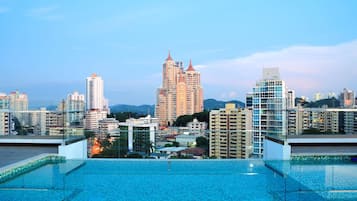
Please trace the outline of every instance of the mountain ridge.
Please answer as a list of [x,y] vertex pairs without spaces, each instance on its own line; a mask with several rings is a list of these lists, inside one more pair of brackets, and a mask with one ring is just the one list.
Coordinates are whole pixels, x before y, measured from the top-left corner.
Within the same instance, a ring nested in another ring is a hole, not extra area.
[[[134,112],[140,114],[149,114],[153,116],[155,111],[155,105],[151,105],[147,104],[139,105],[120,104],[116,104],[116,105],[109,106],[112,113],[123,112]],[[245,103],[242,102],[238,100],[222,101],[211,98],[209,99],[205,99],[204,102],[204,110],[210,111],[211,110],[215,109],[224,108],[226,103],[235,103],[237,107],[241,107],[241,108],[245,107]]]

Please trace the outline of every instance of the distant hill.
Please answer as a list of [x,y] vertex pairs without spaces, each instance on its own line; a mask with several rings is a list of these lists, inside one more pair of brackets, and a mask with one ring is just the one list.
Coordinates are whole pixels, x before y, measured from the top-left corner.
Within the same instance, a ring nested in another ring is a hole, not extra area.
[[[122,104],[118,104],[116,105],[110,106],[110,109],[112,113],[123,112],[132,112],[144,115],[148,114],[148,113],[153,116],[155,111],[155,105],[138,105],[140,106],[132,105]],[[235,100],[229,101],[220,101],[213,99],[208,99],[204,100],[204,109],[208,111],[215,109],[224,108],[226,103],[235,103],[237,107],[244,107],[245,105],[243,102]]]
[[118,104],[116,105],[110,106],[111,113],[124,112],[132,112],[144,115],[151,114],[149,115],[153,116],[155,111],[155,106],[153,105],[140,105],[138,106],[134,105]]
[[224,108],[226,103],[235,103],[236,105],[236,107],[244,108],[245,107],[245,103],[242,102],[237,100],[225,101],[221,101],[213,99],[208,99],[204,100],[204,109],[208,111],[215,109]]
[[324,99],[313,102],[310,102],[304,105],[305,107],[312,108],[319,108],[323,106],[323,105],[327,105],[330,108],[335,108],[340,106],[340,101],[335,98],[331,98],[327,99]]

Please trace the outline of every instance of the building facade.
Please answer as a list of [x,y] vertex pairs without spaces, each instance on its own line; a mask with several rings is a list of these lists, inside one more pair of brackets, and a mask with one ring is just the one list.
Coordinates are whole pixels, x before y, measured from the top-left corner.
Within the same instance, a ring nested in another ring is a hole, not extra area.
[[249,116],[249,110],[247,109],[236,108],[234,104],[228,103],[226,107],[218,110],[212,110],[210,113],[210,128],[209,155],[210,157],[225,158],[246,158],[250,157],[251,151],[251,133],[248,126],[247,121],[247,116]]
[[155,110],[155,116],[159,118],[161,126],[166,126],[170,125],[175,121],[178,116],[184,115],[188,115],[199,112],[203,111],[203,90],[201,86],[200,79],[200,73],[195,70],[192,65],[191,60],[187,70],[184,70],[182,62],[175,62],[171,57],[170,52],[163,65],[163,74],[162,87],[157,90],[157,102]]
[[96,74],[93,74],[89,77],[87,77],[86,82],[86,110],[84,124],[85,129],[94,130],[99,130],[99,121],[105,118],[106,118],[109,113],[108,101],[105,99],[104,94],[104,84],[102,78]]
[[12,134],[13,126],[13,124],[11,114],[9,110],[5,109],[0,109],[0,136],[4,135],[8,135]]
[[67,114],[66,116],[67,118],[67,122],[70,124],[68,125],[82,126],[85,112],[85,96],[82,94],[77,93],[79,92],[73,92],[72,94],[68,94],[66,101],[66,108],[65,110]]
[[288,135],[318,134],[357,134],[357,108],[329,108],[325,107],[319,108],[304,108],[300,106],[293,109],[289,109],[287,114],[288,130]]
[[341,94],[340,95],[340,103],[341,107],[349,108],[353,108],[355,105],[355,97],[356,99],[354,91],[350,90],[345,88]]
[[108,101],[105,99],[104,94],[104,83],[102,78],[96,74],[92,74],[91,76],[86,78],[86,110],[93,110],[108,111]]
[[253,154],[259,157],[263,157],[263,149],[264,137],[267,135],[286,135],[286,131],[287,127],[286,122],[287,96],[287,88],[284,81],[280,79],[279,68],[263,68],[263,78],[257,82],[255,87],[253,89]]
[[3,109],[9,109],[9,98],[6,94],[2,93],[0,93],[0,110]]
[[25,93],[21,93],[18,91],[14,91],[16,92],[11,92],[9,95],[9,109],[16,112],[17,111],[24,111],[28,110],[28,98],[26,94]]
[[126,152],[136,152],[151,153],[155,145],[155,136],[158,130],[159,126],[158,120],[149,116],[137,119],[127,119],[126,122],[120,122],[119,125],[120,134],[119,135],[120,145],[126,147],[120,147],[121,151],[124,148]]
[[190,134],[205,135],[205,133],[207,128],[207,124],[206,122],[202,122],[198,121],[195,117],[192,122],[187,123],[188,131]]

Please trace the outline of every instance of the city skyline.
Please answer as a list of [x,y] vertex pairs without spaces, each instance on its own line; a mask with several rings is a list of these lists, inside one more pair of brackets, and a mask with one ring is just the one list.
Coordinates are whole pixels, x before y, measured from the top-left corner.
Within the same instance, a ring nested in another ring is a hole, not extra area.
[[7,28],[2,30],[0,41],[0,66],[2,70],[0,77],[0,92],[9,93],[16,90],[27,93],[30,105],[36,102],[43,102],[43,105],[56,104],[74,91],[85,93],[85,78],[93,73],[101,75],[106,84],[104,92],[110,104],[155,104],[155,92],[160,83],[162,64],[169,49],[175,60],[184,62],[186,68],[191,57],[194,68],[200,71],[202,83],[205,93],[204,99],[213,98],[225,100],[236,99],[243,101],[246,94],[251,90],[264,67],[280,67],[281,76],[290,88],[296,90],[296,96],[307,96],[311,98],[315,92],[332,92],[340,93],[344,87],[357,91],[354,82],[357,72],[354,68],[357,62],[357,28],[355,24],[357,2],[315,1],[284,2],[274,1],[264,4],[257,1],[248,2],[236,1],[213,2],[197,1],[188,3],[177,1],[159,1],[135,3],[129,2],[109,2],[105,4],[81,1],[43,2],[0,1],[0,25]]

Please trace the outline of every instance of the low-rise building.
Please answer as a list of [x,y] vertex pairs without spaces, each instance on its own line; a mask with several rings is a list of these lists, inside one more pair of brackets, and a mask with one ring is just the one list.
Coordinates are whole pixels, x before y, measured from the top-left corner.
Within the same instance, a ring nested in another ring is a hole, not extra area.
[[205,134],[207,127],[207,123],[205,122],[199,122],[196,118],[191,122],[187,123],[188,131],[192,134],[205,135]]
[[[125,121],[127,122],[119,122],[119,139],[121,142],[120,144],[127,147],[124,148],[129,152],[143,152],[148,153],[153,152],[155,145],[155,135],[159,127],[159,122],[158,124],[157,118],[152,118],[149,116],[137,119],[132,118]],[[123,147],[120,148],[123,149]]]

